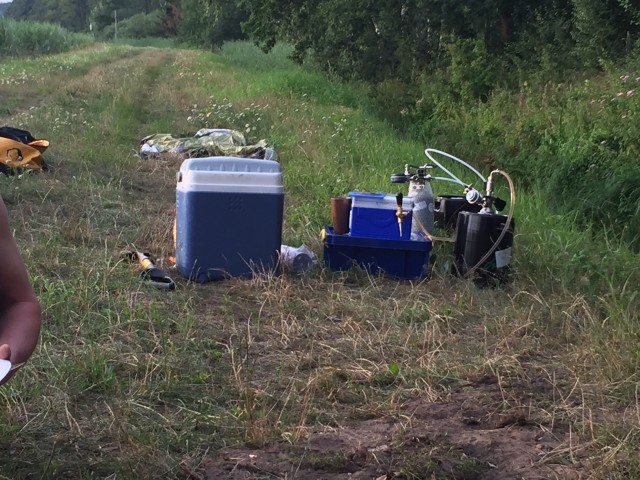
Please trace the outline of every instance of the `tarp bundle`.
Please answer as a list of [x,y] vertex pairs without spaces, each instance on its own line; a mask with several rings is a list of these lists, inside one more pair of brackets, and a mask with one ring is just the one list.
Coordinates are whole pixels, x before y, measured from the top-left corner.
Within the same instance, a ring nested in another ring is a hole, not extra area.
[[275,160],[275,153],[272,148],[268,148],[265,139],[253,145],[247,145],[244,135],[238,131],[227,129],[201,129],[192,137],[180,137],[169,134],[153,134],[142,139],[140,143],[140,158],[148,158],[163,153],[168,153],[182,155],[189,157],[227,156],[250,158],[255,158]]
[[37,139],[31,135],[28,131],[6,126],[0,128],[0,173],[12,174],[17,171],[28,170],[46,170],[47,166],[42,157],[42,153],[46,150],[50,143],[47,140]]

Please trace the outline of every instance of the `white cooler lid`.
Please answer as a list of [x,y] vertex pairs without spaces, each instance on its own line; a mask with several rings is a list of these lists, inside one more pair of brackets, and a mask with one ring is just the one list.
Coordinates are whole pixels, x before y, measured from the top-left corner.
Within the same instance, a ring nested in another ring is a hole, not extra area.
[[177,190],[182,191],[217,192],[248,193],[284,193],[281,165],[277,161],[234,157],[206,157],[188,159],[183,162],[177,175]]

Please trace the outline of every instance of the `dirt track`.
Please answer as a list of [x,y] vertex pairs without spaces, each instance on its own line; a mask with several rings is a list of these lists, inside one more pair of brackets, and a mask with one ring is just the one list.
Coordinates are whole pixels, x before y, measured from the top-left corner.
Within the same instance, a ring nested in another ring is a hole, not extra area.
[[570,451],[571,436],[561,428],[552,430],[536,423],[525,405],[514,408],[508,407],[496,381],[486,378],[449,395],[445,402],[431,402],[421,397],[407,401],[400,416],[348,423],[343,427],[313,434],[301,444],[275,443],[260,449],[227,449],[204,463],[201,473],[203,478],[210,480],[225,478],[239,480],[274,478],[308,480],[374,479],[378,480],[436,478],[492,480],[516,480],[576,479],[581,477],[575,469],[563,465],[565,457]]

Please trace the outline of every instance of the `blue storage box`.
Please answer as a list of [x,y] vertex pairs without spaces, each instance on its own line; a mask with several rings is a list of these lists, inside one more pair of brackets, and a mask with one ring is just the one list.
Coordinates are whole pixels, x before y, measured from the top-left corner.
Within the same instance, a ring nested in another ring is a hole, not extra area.
[[346,270],[356,264],[372,273],[382,273],[393,278],[408,279],[418,279],[427,276],[429,261],[429,255],[432,245],[430,241],[395,240],[365,238],[334,234],[332,227],[325,227],[325,241],[323,253],[323,259],[328,268],[332,270]]
[[349,196],[352,200],[350,220],[350,236],[357,237],[398,240],[409,240],[411,235],[412,213],[412,201],[410,197],[403,197],[403,210],[409,214],[403,219],[401,236],[396,212],[398,207],[395,195],[380,193],[370,193],[350,192]]
[[230,157],[189,158],[183,162],[178,173],[176,193],[176,265],[180,274],[192,280],[200,282],[238,276],[250,276],[256,272],[273,270],[277,267],[281,243],[284,197],[281,167],[276,161]]

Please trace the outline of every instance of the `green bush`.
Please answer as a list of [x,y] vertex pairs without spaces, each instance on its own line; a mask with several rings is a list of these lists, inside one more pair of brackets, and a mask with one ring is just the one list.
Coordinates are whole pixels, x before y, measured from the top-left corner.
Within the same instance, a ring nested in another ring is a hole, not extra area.
[[385,80],[377,84],[373,89],[374,101],[381,113],[383,117],[399,128],[407,127],[410,120],[409,112],[414,107],[419,96],[418,89],[396,79],[391,80]]
[[480,98],[487,98],[497,82],[497,67],[496,62],[487,51],[485,42],[481,40],[454,38],[449,45],[450,64],[447,71],[451,88],[461,99],[474,100]]
[[5,18],[0,18],[0,55],[11,56],[28,56],[58,53],[91,43],[93,39],[88,35],[84,34],[72,33],[57,25],[45,23],[26,21],[17,21]]
[[162,18],[161,19],[162,14],[160,10],[156,10],[147,14],[141,13],[135,15],[125,20],[122,24],[122,35],[131,38],[163,37]]
[[211,49],[220,47],[225,42],[247,38],[240,27],[246,16],[245,12],[237,6],[236,2],[229,0],[210,2],[206,0],[183,0],[181,6],[181,19],[178,33],[180,38],[190,44]]
[[[143,13],[139,13],[118,22],[118,37],[123,38],[139,39],[144,38],[156,38],[164,36],[162,24],[162,14],[160,10],[155,10],[147,14]],[[114,24],[110,24],[103,29],[100,36],[106,39],[110,39],[115,37],[115,28]]]

